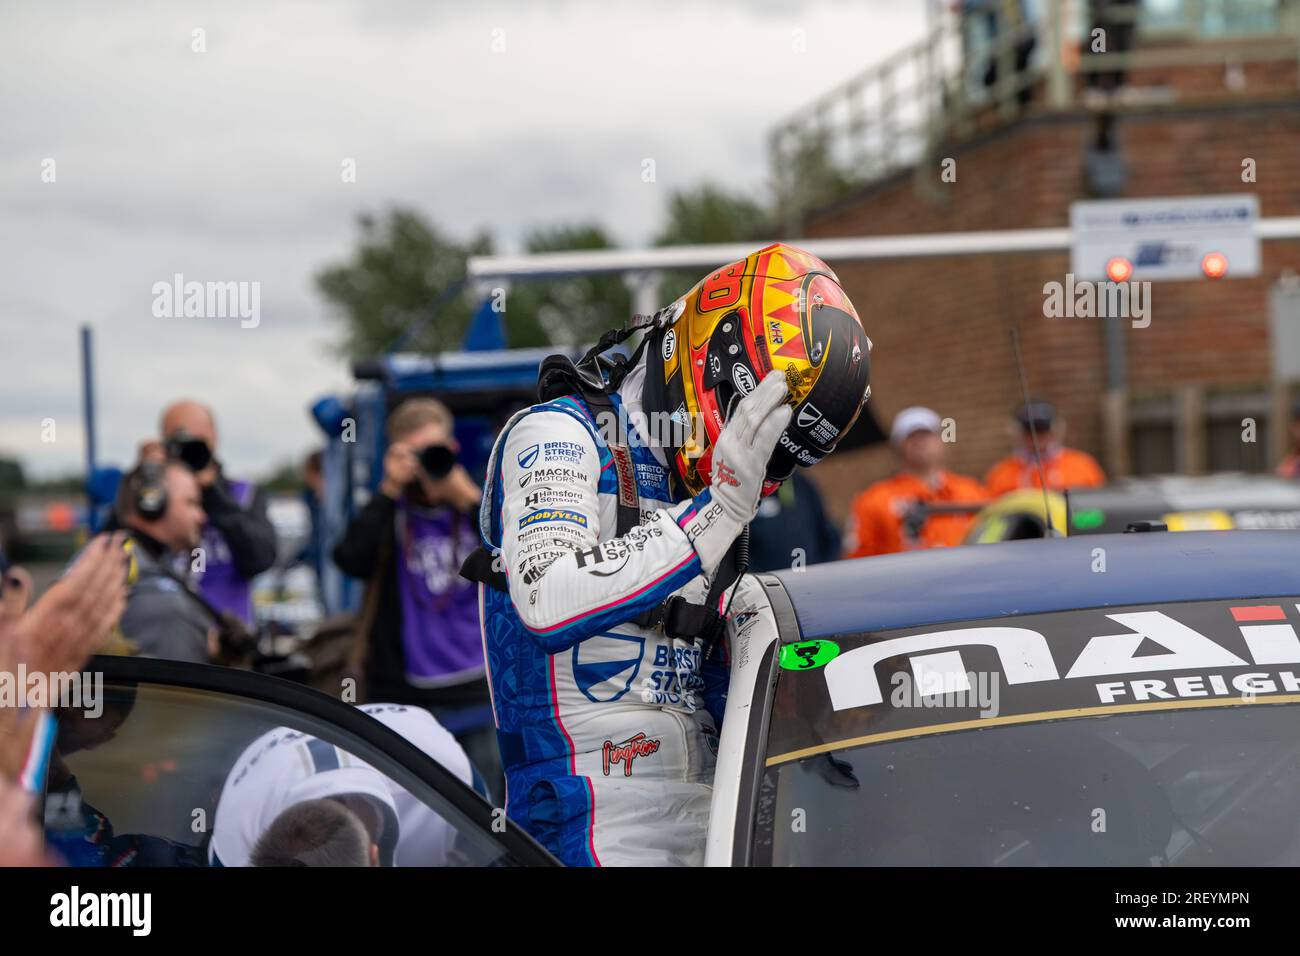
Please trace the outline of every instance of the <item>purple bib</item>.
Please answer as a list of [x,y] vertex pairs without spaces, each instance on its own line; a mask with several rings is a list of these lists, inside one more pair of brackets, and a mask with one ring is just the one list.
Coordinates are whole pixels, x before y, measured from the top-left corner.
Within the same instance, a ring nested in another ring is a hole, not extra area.
[[407,681],[414,686],[429,687],[448,686],[479,678],[485,671],[478,616],[477,585],[459,576],[460,563],[479,544],[474,519],[445,506],[432,511],[402,503],[397,506],[394,560],[402,615],[402,643]]
[[[232,614],[251,627],[254,622],[250,583],[239,574],[224,536],[212,524],[204,524],[200,545],[204,553],[205,570],[196,576],[202,596],[217,608]],[[230,494],[244,509],[251,503],[253,487],[249,482],[229,481]]]

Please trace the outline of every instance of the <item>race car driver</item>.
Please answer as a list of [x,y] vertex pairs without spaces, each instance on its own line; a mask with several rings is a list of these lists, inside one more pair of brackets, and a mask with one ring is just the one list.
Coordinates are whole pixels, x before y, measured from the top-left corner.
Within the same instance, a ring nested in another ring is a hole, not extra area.
[[[480,521],[485,545],[462,572],[480,581],[481,622],[511,816],[568,865],[690,865],[702,862],[727,667],[724,621],[746,561],[743,533],[764,493],[772,493],[796,468],[819,462],[851,427],[867,397],[869,341],[835,274],[819,258],[778,243],[713,272],[670,306],[620,332],[608,332],[577,366],[557,355],[543,363],[537,404],[510,419],[492,451]],[[631,356],[612,357],[611,347],[641,332]]]
[[[208,854],[212,865],[250,866],[256,845],[285,811],[297,804],[318,799],[343,800],[362,815],[377,849],[380,866],[443,866],[451,860],[457,831],[423,801],[346,750],[286,726],[268,731],[249,744],[231,768],[218,802]],[[428,711],[399,704],[375,703],[358,708],[412,743],[485,797],[486,787],[459,743]]]

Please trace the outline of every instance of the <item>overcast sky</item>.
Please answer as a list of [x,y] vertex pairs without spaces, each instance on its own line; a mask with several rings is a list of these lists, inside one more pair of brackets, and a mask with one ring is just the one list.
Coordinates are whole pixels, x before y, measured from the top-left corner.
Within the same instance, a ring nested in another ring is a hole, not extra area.
[[[0,454],[18,455],[31,475],[47,476],[80,469],[83,451],[76,329],[88,321],[96,332],[100,460],[126,466],[169,398],[191,395],[214,405],[222,433],[222,456],[232,472],[259,475],[319,443],[305,408],[319,394],[348,390],[348,371],[327,349],[340,333],[311,284],[314,271],[349,254],[358,213],[397,204],[415,206],[455,236],[488,228],[502,251],[516,250],[526,230],[540,224],[597,220],[624,246],[642,245],[658,230],[669,191],[710,180],[758,192],[767,177],[766,140],[772,122],[922,34],[924,0],[568,2],[235,2],[83,3],[0,3]],[[260,282],[261,323],[242,329],[238,319],[155,318],[153,286],[179,272],[188,280]],[[656,182],[641,180],[645,158],[656,161]],[[346,159],[355,160],[356,182],[341,181]],[[206,52],[193,52],[194,30],[202,29]],[[42,441],[45,419],[54,419],[54,442]]]

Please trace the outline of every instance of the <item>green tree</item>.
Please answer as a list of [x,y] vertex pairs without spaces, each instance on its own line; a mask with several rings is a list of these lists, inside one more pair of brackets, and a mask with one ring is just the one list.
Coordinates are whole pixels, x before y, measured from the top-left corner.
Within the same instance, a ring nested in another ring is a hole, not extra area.
[[272,468],[259,483],[265,491],[277,493],[288,493],[300,491],[304,485],[302,464],[291,460],[285,460]]
[[23,491],[26,487],[25,474],[21,462],[16,459],[0,458],[0,493]]
[[438,352],[458,349],[471,315],[472,305],[469,294],[452,293],[455,285],[465,279],[467,257],[492,252],[491,238],[483,232],[464,244],[446,236],[414,210],[395,208],[379,218],[366,213],[357,220],[361,233],[357,248],[347,261],[326,266],[315,275],[316,288],[333,307],[346,330],[338,352],[353,358],[376,356],[392,346],[404,332],[420,322],[424,327],[403,344],[403,350]]
[[[675,191],[669,198],[666,224],[654,240],[657,246],[743,242],[768,238],[773,235],[772,216],[763,205],[746,195],[729,192],[715,184],[705,183],[690,189]],[[660,301],[666,304],[687,291],[702,278],[702,272],[690,270],[673,270],[665,274],[660,285]]]
[[[631,297],[619,275],[595,275],[537,281],[515,281],[506,295],[506,324],[509,345],[520,347],[550,345],[578,346],[591,344],[604,330],[623,326],[631,313]],[[600,225],[587,223],[541,227],[531,232],[524,241],[528,253],[610,249],[616,247]]]
[[826,129],[801,132],[792,149],[784,149],[774,158],[772,191],[775,197],[775,214],[785,234],[796,234],[802,230],[803,217],[809,211],[826,205],[848,194],[858,185],[858,181],[834,156],[831,134]]
[[669,196],[667,222],[654,241],[657,246],[737,242],[765,237],[771,230],[771,214],[762,204],[745,195],[729,192],[715,184],[705,183],[690,189],[676,191]]

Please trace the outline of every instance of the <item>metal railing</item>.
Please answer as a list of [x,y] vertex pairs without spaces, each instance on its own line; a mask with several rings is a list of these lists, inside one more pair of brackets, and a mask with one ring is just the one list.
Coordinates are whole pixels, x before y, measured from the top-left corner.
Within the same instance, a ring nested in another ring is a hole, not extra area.
[[[773,129],[768,140],[780,223],[787,233],[798,234],[803,214],[854,189],[937,158],[937,148],[1011,122],[1028,110],[1067,110],[1079,105],[1089,108],[1123,108],[1125,96],[1105,94],[1106,76],[1173,67],[1224,67],[1222,96],[1240,96],[1239,69],[1250,62],[1289,61],[1296,63],[1296,85],[1300,88],[1300,0],[1279,0],[1250,8],[1273,10],[1271,34],[1253,35],[1205,28],[1215,13],[1232,8],[1230,0],[1185,0],[1177,7],[1178,19],[1152,20],[1145,8],[1111,5],[1110,22],[1117,32],[1129,21],[1135,35],[1130,49],[1093,53],[1087,3],[1044,0],[1040,19],[947,17],[930,28],[926,36],[825,93]],[[1017,1],[993,7],[1007,12]]]

